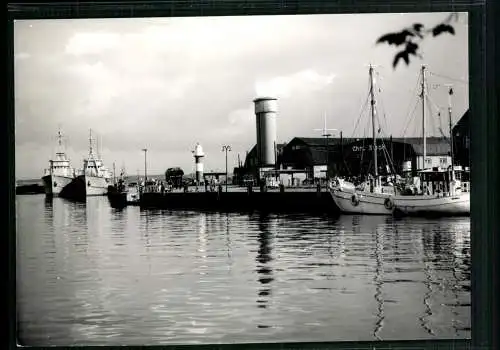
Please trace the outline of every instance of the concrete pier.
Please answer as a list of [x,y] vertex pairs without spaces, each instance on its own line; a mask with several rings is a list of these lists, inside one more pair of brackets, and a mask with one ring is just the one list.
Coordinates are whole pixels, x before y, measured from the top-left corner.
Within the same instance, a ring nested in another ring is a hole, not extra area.
[[174,209],[189,209],[210,210],[233,211],[251,211],[309,213],[338,213],[338,209],[335,205],[331,197],[330,193],[325,191],[319,192],[312,190],[286,190],[282,192],[278,190],[266,191],[262,191],[248,190],[229,191],[227,192],[220,191],[212,192],[182,192],[154,193],[145,193],[141,196],[140,205],[143,208]]

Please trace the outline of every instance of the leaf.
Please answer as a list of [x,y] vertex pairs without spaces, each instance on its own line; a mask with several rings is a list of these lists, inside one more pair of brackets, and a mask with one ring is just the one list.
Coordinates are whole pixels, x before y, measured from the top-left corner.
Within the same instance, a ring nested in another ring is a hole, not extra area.
[[455,32],[454,28],[450,25],[442,23],[438,25],[432,29],[433,36],[435,37],[443,33],[445,33],[447,32],[453,35],[455,34]]
[[391,33],[384,35],[377,40],[377,43],[382,43],[386,42],[390,45],[394,45],[398,46],[404,44],[407,40],[408,36],[409,37],[416,35],[409,31],[410,30],[405,29],[405,30],[395,33]]
[[412,42],[408,42],[406,47],[406,51],[410,54],[417,55],[417,51],[419,46],[418,45],[418,44]]
[[397,65],[402,58],[408,66],[409,62],[409,54],[405,49],[397,54],[394,59],[393,63],[393,67],[396,68]]
[[417,23],[413,24],[413,29],[417,32],[421,32],[424,27],[424,25],[420,23]]
[[418,44],[408,41],[405,49],[397,54],[394,59],[393,64],[394,69],[402,58],[402,60],[404,60],[407,65],[409,64],[410,56],[410,55],[419,56],[420,56],[417,52],[418,48],[419,48]]

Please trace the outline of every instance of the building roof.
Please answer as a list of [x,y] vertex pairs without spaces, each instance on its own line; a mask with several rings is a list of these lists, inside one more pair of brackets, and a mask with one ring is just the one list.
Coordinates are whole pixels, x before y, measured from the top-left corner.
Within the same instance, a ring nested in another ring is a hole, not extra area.
[[460,130],[469,130],[470,117],[469,116],[469,109],[467,109],[467,110],[461,118],[455,125],[453,128],[453,133],[458,136],[457,134],[460,133]]
[[[303,163],[301,162],[311,163],[315,165],[321,165],[326,164],[327,157],[326,146],[326,140],[322,137],[317,138],[295,137],[287,144],[282,143],[277,145],[278,150],[301,144],[306,146],[307,152],[300,151],[300,155],[292,156],[294,158],[293,162]],[[449,154],[450,150],[449,140],[442,137],[428,137],[426,140],[426,156],[444,156]],[[423,145],[422,138],[418,137],[410,137],[406,138],[392,138],[393,145],[399,147],[405,145],[410,148],[407,152],[419,156],[423,155]],[[333,157],[340,152],[341,138],[328,138],[329,153],[329,157]],[[352,145],[360,144],[372,139],[368,138],[343,138],[342,141],[344,146],[348,147]],[[254,145],[248,154],[245,160],[245,166],[249,165],[248,160],[256,158],[256,145]],[[381,138],[388,148],[391,138]],[[291,160],[289,153],[284,160],[286,162]],[[345,149],[345,154],[349,153],[349,149]],[[294,149],[289,148],[292,153]]]
[[[450,145],[448,140],[442,137],[428,137],[426,140],[426,145],[427,155],[431,156],[436,155],[446,155],[450,150]],[[312,149],[323,150],[326,146],[326,141],[324,137],[318,138],[295,137],[289,144],[300,142],[307,145]],[[423,155],[423,140],[419,137],[409,137],[407,138],[392,138],[393,143],[402,143],[409,144],[417,155]],[[342,138],[343,145],[347,145],[372,138]],[[322,162],[324,162],[326,158],[323,154],[323,152],[312,152],[313,159]],[[341,138],[329,138],[328,143],[329,147],[333,147],[341,144]],[[391,140],[390,138],[379,138],[385,143],[389,143]]]
[[[290,142],[290,143],[295,142],[301,142],[311,147],[320,147],[322,148],[326,146],[326,138],[324,137],[311,138],[309,137],[294,137]],[[352,142],[357,141],[363,139],[361,138],[335,138],[331,137],[333,138],[328,138],[328,145],[333,145],[340,144],[341,140],[346,144]]]

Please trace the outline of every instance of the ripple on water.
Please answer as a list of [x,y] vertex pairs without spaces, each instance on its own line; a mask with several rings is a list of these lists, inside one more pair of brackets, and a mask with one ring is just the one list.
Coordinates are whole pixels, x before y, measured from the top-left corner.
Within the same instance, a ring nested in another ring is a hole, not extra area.
[[18,196],[18,290],[20,334],[25,341],[41,346],[78,344],[121,345],[239,342],[360,340],[470,337],[470,225],[468,220],[454,219],[438,220],[404,219],[393,222],[391,218],[344,216],[333,218],[302,215],[227,214],[186,211],[148,211],[133,207],[118,211],[110,210],[106,198],[92,198],[83,206],[57,199],[48,204],[39,196]]

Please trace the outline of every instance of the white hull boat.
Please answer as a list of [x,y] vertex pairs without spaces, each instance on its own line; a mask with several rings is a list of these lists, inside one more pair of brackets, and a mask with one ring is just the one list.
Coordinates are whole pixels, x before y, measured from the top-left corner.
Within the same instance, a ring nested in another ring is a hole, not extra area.
[[361,188],[357,188],[351,183],[338,179],[334,181],[334,185],[330,189],[330,193],[335,203],[341,212],[348,214],[360,214],[389,215],[393,215],[393,205],[392,198],[394,194],[394,190],[387,191],[387,187],[381,186],[380,177],[378,171],[378,153],[377,137],[375,101],[374,88],[373,68],[371,65],[369,70],[370,80],[371,112],[373,145],[371,145],[373,157],[373,178]]
[[86,189],[86,196],[101,196],[106,195],[108,191],[108,187],[110,183],[108,178],[100,176],[83,175],[81,180],[85,183]]
[[[451,97],[453,94],[453,89],[449,87],[449,105],[448,109],[449,121],[449,131],[451,164],[446,170],[439,167],[421,170],[417,173],[419,181],[422,185],[420,189],[416,188],[414,192],[421,192],[407,195],[401,194],[395,195],[393,199],[396,214],[416,215],[450,216],[457,215],[466,216],[470,215],[470,184],[461,182],[462,172],[462,167],[454,164],[453,148],[452,117],[452,108]],[[426,117],[425,112],[425,99],[426,95],[425,84],[425,65],[422,68],[422,92],[421,94],[423,110],[423,125],[425,126]],[[426,138],[425,127],[423,131],[424,150],[423,159],[426,159],[426,146],[425,142]]]
[[361,214],[384,215],[392,215],[393,211],[393,202],[392,200],[393,194],[389,193],[383,193],[380,188],[376,188],[373,192],[364,190],[361,191],[356,189],[352,184],[347,184],[341,180],[337,180],[337,185],[330,189],[330,193],[335,203],[341,212],[348,214]]
[[55,158],[49,161],[49,168],[45,170],[44,176],[42,177],[45,193],[48,196],[59,196],[63,189],[74,180],[75,176],[74,170],[71,166],[70,161],[65,152],[62,141],[63,136],[60,130],[58,132],[58,147]]
[[392,195],[388,194],[364,192],[345,192],[339,189],[332,189],[331,194],[335,203],[343,213],[352,214],[362,214],[385,215],[392,215],[393,212]]
[[71,176],[45,175],[47,176],[42,177],[43,182],[46,195],[53,196],[58,196],[65,187],[72,182],[74,178]]
[[406,215],[436,215],[449,216],[458,215],[465,216],[470,215],[470,193],[468,192],[458,194],[443,196],[395,196],[393,199],[396,212]]
[[92,131],[90,131],[89,144],[89,153],[88,158],[84,160],[83,170],[79,177],[83,182],[85,190],[85,196],[102,196],[108,194],[108,188],[111,184],[112,176],[108,169],[104,165],[98,153],[96,156],[93,151],[92,142]]

